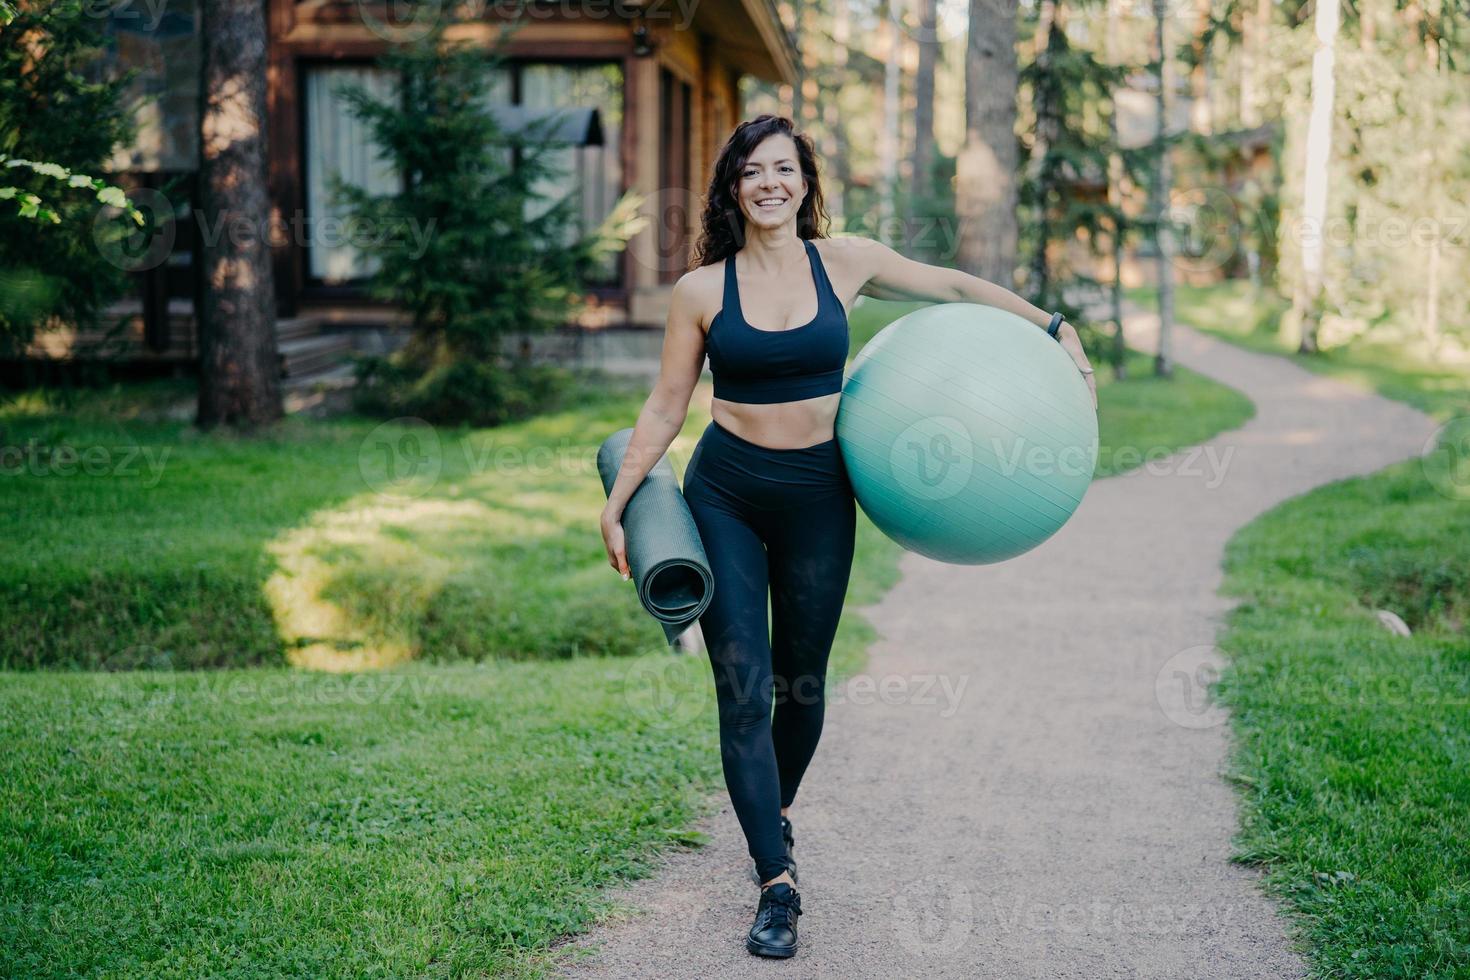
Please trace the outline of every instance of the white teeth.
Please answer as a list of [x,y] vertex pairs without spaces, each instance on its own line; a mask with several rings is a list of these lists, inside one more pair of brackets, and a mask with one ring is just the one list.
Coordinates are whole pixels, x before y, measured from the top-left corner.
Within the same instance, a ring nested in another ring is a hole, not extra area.
[[761,207],[774,207],[779,206],[784,203],[784,199],[767,199],[756,203]]

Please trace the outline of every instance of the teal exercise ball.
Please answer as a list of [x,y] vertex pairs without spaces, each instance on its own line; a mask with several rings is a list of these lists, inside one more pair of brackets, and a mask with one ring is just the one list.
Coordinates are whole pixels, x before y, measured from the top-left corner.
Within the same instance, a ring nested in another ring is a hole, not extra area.
[[949,564],[997,563],[1035,548],[1059,530],[1078,507],[1092,479],[1098,455],[1098,420],[1086,382],[1070,355],[1042,328],[998,308],[970,303],[943,303],[920,308],[887,325],[853,358],[845,378],[834,429],[858,504],[878,528],[906,549]]

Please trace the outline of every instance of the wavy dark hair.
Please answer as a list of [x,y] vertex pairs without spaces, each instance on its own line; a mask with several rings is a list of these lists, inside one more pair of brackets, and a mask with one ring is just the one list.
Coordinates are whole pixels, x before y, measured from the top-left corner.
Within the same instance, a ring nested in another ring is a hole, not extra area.
[[798,236],[803,239],[827,237],[830,220],[825,209],[815,150],[810,137],[796,130],[790,117],[763,114],[739,124],[724,144],[716,161],[706,197],[702,232],[695,248],[692,269],[718,262],[737,252],[745,242],[746,218],[738,203],[736,188],[743,170],[755,148],[767,137],[777,134],[788,135],[796,145],[800,168],[808,186],[807,193],[799,208],[796,220]]

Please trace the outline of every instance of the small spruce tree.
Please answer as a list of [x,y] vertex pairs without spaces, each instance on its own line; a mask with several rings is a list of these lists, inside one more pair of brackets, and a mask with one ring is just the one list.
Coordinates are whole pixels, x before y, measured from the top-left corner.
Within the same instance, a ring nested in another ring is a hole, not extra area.
[[358,408],[379,414],[414,415],[433,421],[492,425],[533,413],[554,398],[569,373],[550,365],[534,365],[503,347],[506,334],[547,331],[566,321],[577,308],[579,288],[606,252],[620,249],[641,223],[632,217],[638,198],[626,195],[599,229],[576,238],[574,201],[571,197],[539,206],[546,198],[532,187],[537,177],[551,170],[546,161],[550,120],[513,133],[505,131],[487,106],[492,70],[505,59],[500,44],[493,49],[445,43],[441,27],[423,39],[394,49],[379,62],[397,78],[396,98],[384,101],[359,88],[343,90],[352,113],[363,121],[402,181],[395,193],[374,195],[334,179],[334,192],[369,235],[363,253],[375,267],[367,279],[370,293],[399,307],[410,319],[411,335],[404,347],[390,356],[360,361]]

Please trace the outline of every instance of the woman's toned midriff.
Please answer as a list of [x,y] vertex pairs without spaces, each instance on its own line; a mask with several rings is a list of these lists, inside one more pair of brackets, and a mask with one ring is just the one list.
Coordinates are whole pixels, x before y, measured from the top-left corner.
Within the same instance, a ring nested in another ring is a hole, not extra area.
[[718,424],[743,439],[761,446],[779,449],[802,448],[824,442],[833,437],[841,392],[837,392],[800,401],[768,404],[753,404],[732,402],[716,398],[711,401],[711,415]]
[[[711,416],[721,426],[743,439],[768,448],[779,449],[802,448],[819,444],[833,438],[841,392],[798,401],[766,404],[734,402],[712,397]],[[746,320],[764,323],[787,322],[795,319],[789,309],[784,316],[749,302],[752,298],[767,296],[812,295],[815,288],[810,265],[804,259],[795,263],[786,281],[743,290],[747,303]],[[847,288],[840,281],[844,275],[840,258],[826,244],[813,240],[834,290],[846,313],[848,303],[842,300]],[[712,273],[710,280],[712,306],[704,322],[705,331],[720,307],[722,280]],[[812,310],[811,300],[803,299],[801,311]],[[708,267],[722,276],[723,272],[718,264]],[[809,312],[798,324],[811,318]]]

